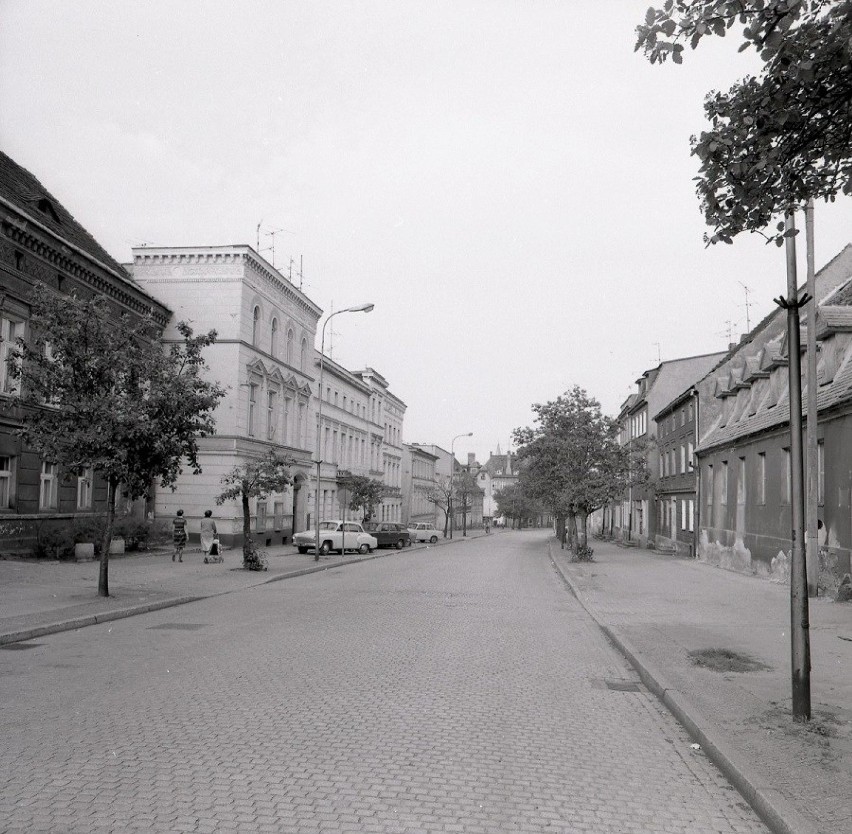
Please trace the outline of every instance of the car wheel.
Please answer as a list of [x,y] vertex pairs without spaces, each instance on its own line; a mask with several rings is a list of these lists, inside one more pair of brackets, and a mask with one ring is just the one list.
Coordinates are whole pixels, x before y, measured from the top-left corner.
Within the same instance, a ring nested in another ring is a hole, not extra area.
[[434,536],[434,535],[430,538],[429,542],[433,544],[437,542],[437,536]]
[[298,546],[298,551],[300,554],[304,554],[308,552],[308,547],[306,546]]
[[327,555],[331,550],[331,545],[329,541],[324,541],[320,547],[320,555]]
[[404,546],[404,541],[403,539],[399,539],[396,543],[396,548],[401,550]]
[[360,554],[366,554],[370,552],[370,548],[368,544],[365,543],[360,545],[358,549]]

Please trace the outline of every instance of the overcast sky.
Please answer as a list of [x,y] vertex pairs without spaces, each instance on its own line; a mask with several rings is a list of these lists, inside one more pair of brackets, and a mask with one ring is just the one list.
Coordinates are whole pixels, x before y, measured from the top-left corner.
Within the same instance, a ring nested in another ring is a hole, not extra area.
[[[407,404],[404,440],[449,446],[454,434],[475,432],[455,445],[458,456],[507,449],[512,428],[531,423],[530,403],[548,401],[578,383],[614,414],[642,372],[662,360],[722,350],[746,328],[746,284],[752,325],[771,310],[773,297],[785,291],[784,252],[752,235],[729,246],[705,248],[688,138],[704,126],[702,99],[711,88],[725,88],[755,65],[732,36],[687,55],[684,66],[651,66],[632,47],[649,0],[289,0],[202,2],[0,0],[0,144],[8,154],[35,174],[118,261],[129,262],[132,245],[255,245],[258,223],[265,257],[274,231],[276,266],[304,258],[304,291],[326,311],[369,301],[377,306],[372,314],[341,315],[334,320],[333,357],[351,369],[374,366]],[[852,238],[852,203],[845,199],[816,211],[816,262],[822,266]]]

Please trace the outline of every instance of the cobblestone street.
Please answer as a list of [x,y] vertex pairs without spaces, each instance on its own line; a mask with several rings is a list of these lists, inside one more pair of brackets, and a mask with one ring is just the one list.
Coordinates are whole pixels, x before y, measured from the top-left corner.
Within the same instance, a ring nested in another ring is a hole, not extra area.
[[544,531],[505,533],[342,567],[174,608],[46,637],[0,652],[0,687],[4,716],[0,738],[0,831],[26,831],[511,832],[759,832],[767,829],[638,679],[570,594],[548,558]]

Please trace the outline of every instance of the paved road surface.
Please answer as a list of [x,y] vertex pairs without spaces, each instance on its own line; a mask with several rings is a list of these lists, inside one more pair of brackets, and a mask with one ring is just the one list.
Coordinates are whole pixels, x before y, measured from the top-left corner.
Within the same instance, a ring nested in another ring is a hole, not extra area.
[[0,775],[0,831],[43,831],[496,832],[760,832],[763,825],[655,699],[636,684],[635,675],[609,645],[566,589],[548,559],[543,531],[503,534],[340,568],[176,608],[43,638],[35,648],[0,651]]

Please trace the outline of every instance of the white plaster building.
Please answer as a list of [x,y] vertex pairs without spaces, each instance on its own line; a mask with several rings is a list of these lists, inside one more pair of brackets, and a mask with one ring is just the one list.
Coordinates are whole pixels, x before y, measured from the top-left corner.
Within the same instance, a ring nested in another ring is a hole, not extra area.
[[199,440],[202,475],[182,474],[175,492],[159,490],[155,510],[158,517],[171,517],[180,506],[189,520],[190,533],[196,533],[205,509],[212,509],[222,538],[226,543],[240,543],[242,530],[241,507],[234,501],[218,507],[214,500],[221,491],[221,477],[234,468],[273,449],[294,458],[294,484],[286,491],[252,503],[252,526],[261,544],[281,544],[307,525],[309,480],[313,477],[312,451],[315,446],[315,420],[312,399],[315,365],[314,339],[322,310],[248,245],[192,247],[142,247],[133,249],[132,275],[139,285],[175,312],[165,336],[177,338],[176,322],[186,319],[197,333],[216,329],[218,341],[204,352],[211,376],[228,390],[216,411],[216,435]]
[[418,446],[410,444],[403,444],[403,457],[402,461],[403,477],[402,483],[403,523],[409,524],[423,522],[436,524],[436,505],[428,499],[436,485],[436,464],[439,458]]
[[403,422],[407,406],[403,401],[390,392],[387,380],[375,370],[369,367],[354,373],[371,391],[369,416],[376,430],[370,458],[371,464],[370,476],[384,481],[386,494],[376,520],[399,522],[403,520],[402,480]]

